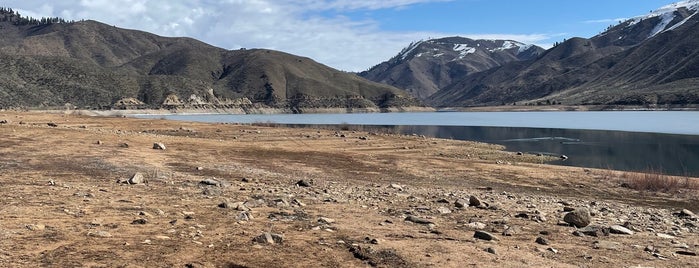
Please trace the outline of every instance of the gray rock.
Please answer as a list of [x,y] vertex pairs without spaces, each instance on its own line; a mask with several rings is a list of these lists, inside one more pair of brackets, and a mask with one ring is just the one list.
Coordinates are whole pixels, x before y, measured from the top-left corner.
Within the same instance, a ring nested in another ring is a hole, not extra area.
[[497,254],[496,250],[494,248],[490,247],[488,247],[485,251],[491,254]]
[[542,237],[536,237],[538,238],[534,241],[537,243],[541,245],[548,245],[550,244],[548,240]]
[[129,184],[141,184],[146,182],[146,180],[143,174],[139,172],[137,172],[126,182]]
[[599,226],[594,226],[590,225],[592,226],[588,226],[578,229],[573,233],[578,232],[582,234],[590,236],[597,237],[605,236],[609,234],[609,230],[610,229]]
[[609,233],[628,235],[633,235],[634,233],[634,232],[625,227],[618,225],[611,225],[609,231],[611,232]]
[[241,221],[248,221],[254,219],[254,218],[250,212],[248,211],[241,211],[236,218],[236,220]]
[[691,256],[697,256],[697,253],[692,251],[680,250],[675,252],[680,255]]
[[213,178],[208,178],[210,179],[206,179],[199,182],[199,184],[203,185],[214,186],[221,186],[221,182]]
[[479,239],[489,241],[495,241],[499,240],[496,236],[490,233],[483,231],[475,231],[474,236],[472,237]]
[[676,213],[675,214],[679,217],[684,218],[695,219],[697,218],[696,214],[691,211],[687,209],[682,209],[682,210]]
[[303,180],[301,180],[297,182],[296,185],[300,187],[311,187],[311,183],[307,181]]
[[153,149],[158,150],[165,150],[166,148],[166,147],[163,143],[157,142],[153,144]]
[[336,222],[336,220],[331,218],[324,217],[320,217],[318,220],[319,223],[324,224],[332,224]]
[[434,223],[426,219],[425,219],[410,215],[411,216],[406,217],[405,220],[406,221],[407,221],[419,224],[434,224]]
[[454,202],[455,207],[460,208],[462,208],[467,207],[468,201],[463,199],[459,199]]
[[264,244],[282,244],[283,242],[283,237],[282,235],[266,232],[262,234],[254,238],[253,237],[253,242]]
[[136,224],[140,225],[147,224],[147,219],[143,218],[139,218],[141,219],[137,219],[131,222],[133,223],[130,224]]
[[563,219],[565,222],[569,224],[579,228],[587,226],[591,223],[592,219],[592,217],[590,214],[589,210],[586,208],[578,208],[566,214]]
[[441,214],[449,214],[453,212],[449,209],[445,207],[440,207],[436,209],[438,210],[437,211]]
[[602,241],[595,241],[593,244],[593,248],[596,249],[600,249],[615,250],[619,249],[620,245],[618,242]]
[[475,230],[482,230],[486,228],[486,224],[479,222],[472,222],[468,224],[467,223],[467,227],[470,229]]
[[473,206],[477,207],[482,205],[482,203],[480,199],[478,197],[474,196],[470,196],[469,201],[469,206]]

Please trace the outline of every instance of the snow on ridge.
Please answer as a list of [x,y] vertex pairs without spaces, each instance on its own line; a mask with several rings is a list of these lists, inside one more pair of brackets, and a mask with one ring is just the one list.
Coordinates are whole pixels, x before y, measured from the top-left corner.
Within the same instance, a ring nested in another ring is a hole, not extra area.
[[453,50],[456,52],[459,52],[460,55],[459,55],[458,59],[462,59],[466,57],[468,54],[472,54],[476,52],[477,49],[475,47],[471,47],[467,44],[454,44]]
[[[636,17],[630,19],[627,27],[635,25],[643,20],[658,17],[660,17],[661,22],[655,27],[649,35],[648,39],[662,32],[675,29],[683,24],[699,12],[699,0],[684,0],[667,5],[655,10],[648,14]],[[675,12],[682,8],[694,11],[694,13],[682,21],[674,25],[669,24],[676,18]]]
[[534,46],[533,44],[524,44],[526,45],[519,46],[518,54],[524,52],[528,50]]
[[399,54],[399,58],[400,56],[402,60],[404,60],[417,48],[425,41],[418,41],[412,43],[407,47],[402,50]]

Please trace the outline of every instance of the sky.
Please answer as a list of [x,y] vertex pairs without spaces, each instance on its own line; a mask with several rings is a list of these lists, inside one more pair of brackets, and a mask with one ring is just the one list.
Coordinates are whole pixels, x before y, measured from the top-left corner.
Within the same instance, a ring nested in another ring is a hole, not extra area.
[[477,39],[507,39],[548,48],[555,42],[572,37],[592,37],[611,25],[625,19],[645,14],[677,0],[436,0],[187,0],[72,0],[50,1],[26,0],[3,0],[0,5],[19,11],[23,16],[42,17],[59,17],[69,20],[95,20],[122,28],[142,30],[164,36],[179,37],[191,37],[225,49],[256,48],[274,49],[310,58],[334,68],[346,71],[363,71],[398,54],[400,50],[414,41],[451,36],[461,36]]

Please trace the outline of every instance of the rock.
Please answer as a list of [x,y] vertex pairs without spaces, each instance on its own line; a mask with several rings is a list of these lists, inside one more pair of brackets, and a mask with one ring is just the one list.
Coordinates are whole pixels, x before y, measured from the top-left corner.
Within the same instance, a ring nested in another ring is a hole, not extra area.
[[7,120],[0,120],[0,124],[7,124],[10,122]]
[[137,172],[126,182],[129,184],[141,184],[146,182],[146,181],[142,173],[138,172]]
[[467,207],[468,201],[463,199],[459,199],[454,202],[455,207],[460,208],[462,208]]
[[171,240],[171,238],[167,236],[159,235],[158,235],[154,237],[155,239],[160,240]]
[[157,142],[153,144],[153,149],[158,150],[165,150],[166,148],[166,147],[163,143]]
[[470,196],[469,201],[469,206],[474,206],[476,207],[481,206],[482,202],[481,201],[478,197],[474,196]]
[[691,256],[697,256],[697,253],[695,252],[683,250],[680,250],[675,252],[680,255]]
[[406,221],[407,221],[419,224],[434,224],[434,223],[426,219],[425,219],[410,215],[411,216],[406,217],[405,220]]
[[140,225],[147,224],[147,219],[142,218],[132,221],[131,225],[132,224],[138,224]]
[[586,208],[578,208],[566,214],[563,219],[565,222],[569,224],[579,228],[587,226],[591,223],[592,219],[592,218],[588,209]]
[[602,241],[595,241],[593,244],[593,248],[595,249],[599,249],[616,250],[620,247],[620,244],[618,242]]
[[491,247],[489,247],[485,249],[485,251],[491,254],[497,254],[495,249]]
[[125,148],[129,148],[129,144],[127,143],[121,143],[120,142],[119,147]]
[[677,216],[681,218],[697,219],[697,218],[696,214],[691,211],[686,209],[682,209],[682,210],[674,214]]
[[475,231],[474,236],[472,237],[479,239],[489,241],[495,241],[499,240],[497,237],[490,233],[483,231]]
[[390,188],[395,189],[401,191],[403,191],[403,186],[402,186],[398,184],[392,184],[391,183]]
[[548,248],[547,249],[547,250],[553,252],[551,253],[557,254],[558,252],[558,250],[554,248],[550,247]]
[[437,211],[441,214],[449,214],[453,212],[449,209],[445,207],[440,207],[436,209],[438,210]]
[[96,232],[88,232],[88,236],[104,238],[108,238],[113,236],[108,232],[106,231],[98,231]]
[[301,180],[297,182],[296,185],[300,187],[311,187],[311,183],[304,180]]
[[206,179],[199,182],[199,184],[203,185],[212,186],[216,186],[221,187],[223,186],[222,183],[214,178],[208,178],[210,179]]
[[644,251],[654,253],[652,252],[657,252],[657,250],[654,246],[650,245],[648,247],[647,245],[644,249]]
[[43,224],[30,224],[26,225],[26,228],[32,231],[41,231],[45,230],[46,226]]
[[254,219],[254,218],[250,212],[248,211],[241,211],[236,218],[236,220],[241,221],[248,221]]
[[550,244],[548,240],[542,237],[536,237],[538,238],[534,241],[537,243],[541,245],[548,245]]
[[304,207],[307,205],[301,201],[297,199],[293,199],[295,200],[292,200],[292,205],[298,206],[300,207]]
[[325,217],[320,217],[318,220],[319,223],[324,224],[332,224],[336,222],[334,219]]
[[104,144],[103,143],[101,140],[97,140],[95,144],[100,145]]
[[254,238],[253,237],[253,242],[264,244],[279,244],[283,243],[283,237],[282,235],[266,232],[262,234]]
[[609,233],[628,235],[633,235],[634,233],[634,232],[625,227],[618,225],[611,225],[609,231],[611,232]]
[[58,127],[58,125],[57,124],[53,122],[50,122],[46,124],[50,127]]
[[597,237],[605,236],[609,234],[609,230],[608,228],[604,228],[600,226],[587,226],[579,229],[574,232],[574,235],[576,231],[577,232],[590,236]]
[[675,238],[674,236],[662,233],[658,233],[655,235],[661,238],[669,239],[673,239]]
[[486,228],[486,224],[479,222],[472,222],[468,224],[467,223],[467,227],[470,229],[475,230],[482,230]]
[[565,155],[561,155],[559,158],[562,160],[566,160],[570,158],[569,157]]

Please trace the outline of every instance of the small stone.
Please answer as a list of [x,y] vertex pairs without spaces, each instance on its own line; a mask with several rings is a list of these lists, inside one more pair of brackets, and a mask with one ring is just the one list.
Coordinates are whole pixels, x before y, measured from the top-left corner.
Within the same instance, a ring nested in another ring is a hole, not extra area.
[[140,225],[147,224],[147,219],[142,218],[132,221],[131,225],[132,224],[138,224]]
[[167,236],[158,235],[158,236],[153,237],[158,240],[170,240],[171,238]]
[[103,231],[99,231],[95,232],[90,232],[89,231],[88,236],[96,237],[107,238],[112,237],[112,236],[109,232]]
[[407,221],[419,224],[434,224],[434,223],[428,220],[414,216],[413,217],[412,215],[405,218],[405,221]]
[[300,207],[304,207],[307,205],[301,201],[297,199],[293,199],[295,200],[292,200],[292,204]]
[[157,142],[153,144],[153,149],[158,150],[166,150],[166,146],[163,143]]
[[254,218],[250,212],[248,211],[241,211],[236,218],[236,220],[241,221],[248,221],[254,219]]
[[654,246],[650,245],[648,247],[647,245],[644,249],[644,251],[649,252],[657,252],[657,250]]
[[618,242],[602,241],[595,241],[593,245],[594,250],[595,249],[599,249],[616,250],[620,247],[620,244]]
[[50,122],[46,124],[50,127],[58,127],[58,125],[57,124],[53,122]]
[[589,210],[586,208],[578,208],[566,214],[563,219],[565,222],[579,228],[587,226],[591,223],[592,219],[592,217],[590,214]]
[[534,241],[537,243],[541,245],[548,245],[550,244],[548,240],[542,237],[536,237],[538,238]]
[[486,224],[479,222],[472,222],[468,224],[467,223],[467,227],[470,229],[475,230],[482,230],[486,228]]
[[481,206],[482,202],[481,201],[478,197],[474,196],[470,196],[469,201],[469,206],[474,206],[476,207]]
[[119,147],[125,148],[129,148],[129,144],[127,143],[121,143],[120,142]]
[[674,236],[662,233],[657,233],[656,236],[667,239],[672,239],[676,238]]
[[221,182],[217,180],[214,178],[208,178],[210,179],[206,179],[199,182],[199,184],[210,186],[217,186],[221,187],[222,186]]
[[679,217],[684,218],[695,219],[697,218],[696,214],[691,211],[687,209],[682,209],[682,210],[676,213],[675,214]]
[[547,250],[553,252],[551,253],[557,254],[558,252],[558,250],[554,248],[550,247],[548,248],[547,249]]
[[680,250],[675,252],[680,255],[691,256],[697,256],[697,253],[695,252],[683,250]]
[[401,191],[403,191],[403,186],[402,186],[398,184],[391,184],[390,187],[391,188]]
[[449,209],[445,207],[440,207],[436,209],[438,210],[437,211],[441,214],[449,214],[453,212]]
[[455,207],[460,208],[462,208],[467,207],[468,201],[463,199],[459,199],[454,202]]
[[483,231],[475,231],[474,236],[472,237],[479,239],[489,241],[495,241],[499,240],[497,237],[490,233]]
[[576,230],[576,232],[579,232],[585,235],[597,237],[609,235],[609,229],[598,226],[586,226],[586,227]]
[[283,237],[282,235],[266,232],[254,238],[253,239],[254,242],[262,244],[279,244],[283,243]]
[[101,145],[104,143],[100,140],[97,140],[96,143],[97,145]]
[[633,235],[634,233],[634,232],[625,227],[618,225],[613,225],[611,226],[610,227],[610,233],[628,235]]
[[45,230],[46,226],[43,224],[30,224],[26,225],[26,228],[32,231],[41,231]]
[[318,220],[319,223],[324,224],[332,224],[336,222],[334,219],[325,217],[320,217]]
[[129,184],[141,184],[146,182],[145,178],[143,174],[139,172],[137,172],[126,182]]
[[297,182],[296,185],[300,187],[311,187],[311,183],[307,181],[303,180],[301,180]]
[[197,169],[195,170],[199,171],[202,171],[204,168],[200,166],[195,168]]
[[497,254],[496,250],[494,248],[490,247],[487,247],[485,251],[491,254]]

